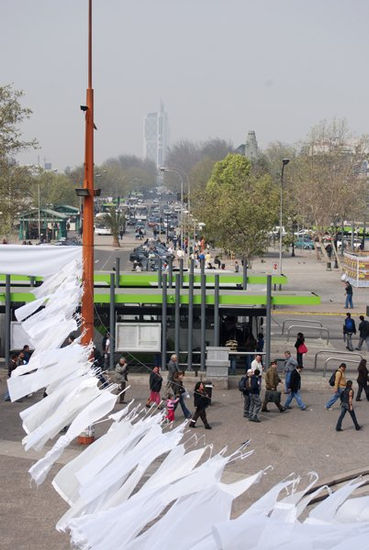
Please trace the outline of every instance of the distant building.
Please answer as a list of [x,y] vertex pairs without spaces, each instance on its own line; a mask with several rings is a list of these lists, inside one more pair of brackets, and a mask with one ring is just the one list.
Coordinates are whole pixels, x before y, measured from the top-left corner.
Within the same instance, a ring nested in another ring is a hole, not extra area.
[[161,166],[165,165],[166,158],[168,150],[168,115],[164,109],[164,105],[161,103],[159,112],[148,113],[144,122],[144,156],[155,163],[158,168]]
[[255,131],[249,131],[247,136],[246,143],[239,146],[235,151],[237,153],[243,155],[252,160],[258,159],[259,155],[259,150],[257,142],[256,137]]

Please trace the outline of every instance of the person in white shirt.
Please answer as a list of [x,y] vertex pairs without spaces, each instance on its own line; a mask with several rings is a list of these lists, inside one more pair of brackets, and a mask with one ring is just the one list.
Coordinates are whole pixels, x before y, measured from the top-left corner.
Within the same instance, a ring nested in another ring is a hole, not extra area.
[[260,373],[263,371],[262,358],[263,357],[259,354],[258,353],[255,357],[255,358],[251,363],[251,368],[253,372],[257,369],[261,372]]

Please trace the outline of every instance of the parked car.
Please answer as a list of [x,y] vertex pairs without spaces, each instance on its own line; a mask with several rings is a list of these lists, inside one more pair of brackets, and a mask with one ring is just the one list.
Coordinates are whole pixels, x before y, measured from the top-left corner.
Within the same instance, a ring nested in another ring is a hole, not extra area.
[[295,247],[301,249],[309,250],[313,250],[314,248],[314,243],[312,239],[308,238],[300,238],[295,241]]

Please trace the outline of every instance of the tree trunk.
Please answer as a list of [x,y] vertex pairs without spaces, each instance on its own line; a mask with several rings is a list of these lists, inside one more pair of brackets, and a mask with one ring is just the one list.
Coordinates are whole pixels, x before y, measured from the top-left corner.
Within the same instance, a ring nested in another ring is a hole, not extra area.
[[338,252],[336,247],[334,241],[332,241],[332,248],[334,252],[334,255],[337,261],[339,268],[340,269],[342,270],[342,265],[338,255]]
[[119,238],[118,236],[114,235],[113,238],[113,247],[117,248],[120,247]]

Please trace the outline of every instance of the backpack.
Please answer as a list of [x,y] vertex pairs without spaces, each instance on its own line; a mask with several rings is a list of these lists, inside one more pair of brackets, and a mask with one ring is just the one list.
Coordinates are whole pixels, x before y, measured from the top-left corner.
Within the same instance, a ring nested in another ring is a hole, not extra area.
[[239,391],[244,392],[246,389],[246,381],[247,377],[245,376],[243,376],[239,381],[238,385]]
[[335,380],[336,374],[339,370],[338,369],[335,371],[333,371],[329,379],[329,385],[333,387],[335,386]]
[[354,327],[354,322],[352,318],[347,318],[345,321],[345,328],[348,332],[352,332]]

